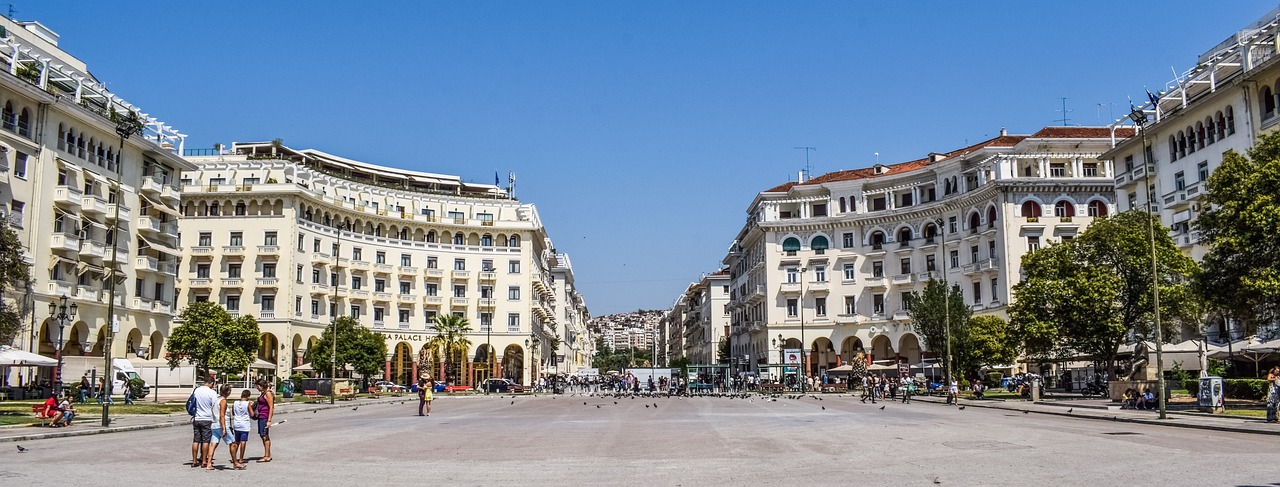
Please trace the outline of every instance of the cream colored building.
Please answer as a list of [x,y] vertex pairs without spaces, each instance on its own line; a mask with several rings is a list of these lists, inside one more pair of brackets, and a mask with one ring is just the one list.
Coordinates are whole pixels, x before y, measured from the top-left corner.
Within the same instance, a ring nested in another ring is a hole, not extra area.
[[559,324],[557,331],[560,344],[553,357],[546,358],[554,360],[557,373],[568,374],[574,373],[580,368],[589,368],[595,351],[595,343],[588,329],[587,324],[591,317],[581,294],[577,292],[575,278],[568,254],[555,254],[555,261],[551,271],[551,291],[557,298],[552,304],[552,310]]
[[902,163],[829,173],[813,179],[787,183],[760,193],[748,208],[748,219],[723,262],[729,271],[732,354],[752,356],[755,369],[767,377],[766,364],[779,364],[782,349],[807,349],[810,375],[849,361],[858,350],[865,350],[875,359],[898,359],[915,364],[922,360],[924,340],[913,332],[904,300],[909,293],[921,290],[931,277],[942,277],[959,287],[975,313],[1005,315],[1012,284],[1020,280],[1020,258],[1030,250],[1075,236],[1096,217],[1114,213],[1114,174],[1110,162],[1099,157],[1111,147],[1110,131],[1102,127],[1048,127],[1030,135],[1002,135],[971,146]]
[[718,349],[721,338],[728,336],[730,331],[730,315],[728,308],[730,291],[729,272],[723,269],[714,273],[702,276],[698,282],[690,284],[682,297],[684,311],[680,329],[683,348],[681,356],[688,358],[691,364],[718,364]]
[[[60,347],[64,355],[102,356],[160,358],[172,321],[177,257],[178,173],[193,166],[179,157],[184,136],[108,91],[82,61],[59,48],[59,35],[37,22],[17,22],[0,17],[5,36],[0,41],[0,104],[0,190],[6,222],[18,232],[32,267],[33,288],[8,297],[26,303],[31,327],[14,344],[52,358]],[[142,116],[144,131],[124,141],[121,151],[116,119],[130,111]],[[64,297],[79,310],[60,335],[59,323],[48,316],[48,304]],[[114,264],[118,271],[114,293],[114,311],[119,330],[109,335],[107,275]],[[41,378],[49,378],[53,370],[43,369]]]
[[459,177],[383,167],[311,150],[295,150],[278,143],[239,143],[226,150],[188,158],[198,168],[184,173],[181,230],[184,252],[179,303],[214,300],[233,312],[256,315],[264,337],[258,357],[274,365],[274,375],[285,377],[304,362],[306,352],[336,315],[350,315],[385,338],[389,353],[383,375],[400,384],[428,374],[439,380],[443,364],[425,345],[435,334],[431,319],[442,312],[467,316],[473,328],[461,382],[472,385],[490,376],[505,377],[526,384],[555,364],[558,351],[549,346],[553,337],[572,334],[574,341],[561,339],[562,348],[579,341],[585,305],[573,285],[568,257],[556,253],[534,205],[517,201],[508,191],[494,185],[465,183]]

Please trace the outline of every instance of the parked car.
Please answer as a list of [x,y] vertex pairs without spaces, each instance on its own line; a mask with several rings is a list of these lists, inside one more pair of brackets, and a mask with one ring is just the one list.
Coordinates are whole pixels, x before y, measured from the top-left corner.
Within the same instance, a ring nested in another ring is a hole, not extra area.
[[482,383],[481,390],[488,392],[509,393],[520,393],[524,392],[523,386],[505,378],[490,378]]
[[384,392],[403,392],[409,389],[405,386],[399,385],[389,381],[377,381],[374,385],[379,391]]

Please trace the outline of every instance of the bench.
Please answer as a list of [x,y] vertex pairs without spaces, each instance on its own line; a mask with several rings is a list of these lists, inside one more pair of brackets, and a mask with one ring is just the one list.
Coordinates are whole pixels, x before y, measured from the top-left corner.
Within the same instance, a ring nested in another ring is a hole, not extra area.
[[46,408],[44,404],[33,404],[31,408],[33,414],[36,418],[41,420],[41,426],[52,426],[54,422],[60,415],[60,413],[54,410],[52,415],[46,415],[45,410]]
[[317,393],[317,390],[303,390],[303,396],[307,399],[313,402],[321,400]]
[[378,398],[379,396],[380,391],[378,387],[374,386],[370,386],[368,389],[368,393],[373,397],[371,398]]
[[346,388],[338,388],[337,393],[338,398],[345,400],[352,400],[356,398],[355,389],[347,386]]

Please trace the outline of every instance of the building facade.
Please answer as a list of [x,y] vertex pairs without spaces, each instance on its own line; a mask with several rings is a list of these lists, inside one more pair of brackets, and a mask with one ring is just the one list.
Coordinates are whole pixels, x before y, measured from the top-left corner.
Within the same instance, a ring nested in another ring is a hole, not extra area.
[[348,315],[385,337],[388,351],[384,377],[402,384],[426,375],[441,381],[447,364],[426,343],[436,335],[432,320],[441,312],[466,316],[472,325],[466,363],[457,365],[456,381],[472,386],[489,377],[504,377],[528,385],[557,362],[562,350],[581,339],[576,333],[587,308],[575,288],[567,255],[557,254],[533,204],[521,203],[497,185],[469,184],[454,176],[400,170],[343,158],[313,150],[295,150],[278,143],[235,143],[231,148],[188,158],[197,168],[184,174],[181,229],[183,252],[181,303],[214,300],[234,314],[252,313],[263,331],[259,358],[273,365],[268,372],[284,378],[304,364],[307,352],[334,317]]
[[730,336],[730,316],[728,309],[730,291],[729,272],[723,269],[714,273],[702,276],[700,280],[690,285],[683,296],[684,308],[680,329],[683,348],[681,356],[687,358],[691,364],[712,364],[719,363],[719,346],[721,339]]
[[[58,47],[59,35],[36,22],[17,22],[1,17],[0,61],[6,72],[0,75],[0,164],[4,173],[0,186],[5,222],[17,231],[31,267],[32,286],[8,296],[23,310],[30,327],[14,341],[16,346],[47,356],[66,355],[159,359],[172,322],[177,262],[178,173],[193,167],[179,156],[185,136],[111,93],[90,73],[86,64]],[[49,316],[49,303],[75,305],[78,313],[63,323]],[[131,113],[143,123],[142,131],[122,140],[117,127]],[[52,380],[53,370],[43,369],[40,380]]]
[[748,208],[748,218],[724,260],[730,279],[729,311],[732,354],[751,357],[753,371],[776,377],[782,349],[805,349],[807,373],[814,376],[850,360],[860,349],[876,360],[893,359],[918,364],[925,357],[924,340],[913,331],[905,299],[935,277],[959,286],[975,313],[1005,315],[1012,285],[1020,280],[1021,256],[1039,247],[1074,237],[1094,219],[1115,213],[1112,163],[1099,157],[1111,147],[1110,130],[1104,127],[1048,127],[1030,135],[1002,135],[969,147],[903,163],[836,172],[775,187],[759,194]]

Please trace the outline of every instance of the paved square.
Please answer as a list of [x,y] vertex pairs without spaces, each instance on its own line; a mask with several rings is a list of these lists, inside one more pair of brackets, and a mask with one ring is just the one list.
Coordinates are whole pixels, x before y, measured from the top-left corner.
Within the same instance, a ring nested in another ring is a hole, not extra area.
[[[563,395],[555,397],[446,397],[437,399],[432,417],[416,417],[416,400],[281,415],[285,423],[273,428],[273,462],[238,471],[226,469],[227,450],[222,447],[215,457],[219,472],[188,468],[190,428],[182,427],[18,443],[30,451],[20,454],[12,443],[0,444],[0,477],[6,485],[50,485],[100,475],[94,485],[210,485],[228,482],[267,482],[284,485],[402,485],[424,481],[454,485],[726,485],[833,484],[940,485],[1223,485],[1268,484],[1280,479],[1273,464],[1276,437],[1067,418],[970,407],[963,411],[937,404],[888,402],[873,406],[848,397],[763,400],[708,398],[619,399]],[[248,448],[251,459],[262,452],[255,437]]]

